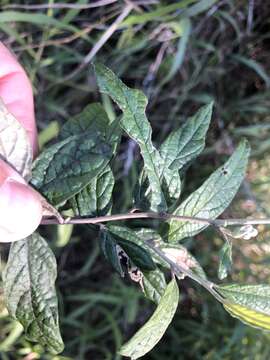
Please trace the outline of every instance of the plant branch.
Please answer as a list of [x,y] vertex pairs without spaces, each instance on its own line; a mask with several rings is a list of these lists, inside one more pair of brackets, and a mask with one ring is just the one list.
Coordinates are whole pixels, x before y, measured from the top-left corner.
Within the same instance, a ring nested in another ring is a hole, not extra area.
[[201,277],[200,277],[190,270],[183,267],[179,264],[177,264],[168,258],[161,249],[157,246],[155,246],[154,242],[150,240],[146,241],[144,241],[145,244],[164,260],[164,261],[168,263],[172,270],[177,276],[181,276],[183,274],[192,279],[198,283],[211,293],[217,300],[223,303],[225,299],[221,297],[219,293],[216,292],[214,288],[215,284],[208,280]]
[[[5,9],[19,9],[32,10],[53,9],[68,9],[85,10],[94,8],[101,7],[112,4],[117,2],[119,0],[101,0],[88,4],[82,4],[64,3],[60,3],[38,4],[29,4],[31,5],[23,4],[8,4],[3,6],[2,8]],[[156,0],[144,0],[142,1],[138,0],[135,5],[147,5],[156,4],[159,2]]]
[[107,222],[120,221],[135,219],[156,219],[165,221],[168,220],[174,220],[184,222],[198,223],[206,225],[211,225],[217,227],[224,226],[222,227],[232,226],[255,225],[270,225],[270,218],[252,219],[217,219],[215,220],[197,217],[187,216],[182,216],[171,214],[166,213],[144,212],[140,212],[136,213],[131,213],[119,214],[104,216],[88,218],[80,217],[69,217],[65,219],[62,223],[55,218],[43,218],[41,225],[58,224],[99,224]]
[[100,0],[90,4],[75,4],[59,3],[51,4],[53,3],[47,4],[33,4],[29,5],[19,4],[12,4],[4,5],[3,8],[6,9],[22,9],[31,10],[52,9],[74,9],[83,10],[93,8],[100,7],[111,4],[117,2],[117,0]]

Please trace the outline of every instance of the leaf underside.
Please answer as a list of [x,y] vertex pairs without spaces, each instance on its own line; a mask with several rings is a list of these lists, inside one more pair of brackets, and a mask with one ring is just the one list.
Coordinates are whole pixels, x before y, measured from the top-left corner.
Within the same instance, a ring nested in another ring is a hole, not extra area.
[[174,278],[168,285],[160,301],[158,306],[153,314],[149,320],[144,325],[127,343],[123,345],[119,352],[123,356],[129,356],[133,360],[137,359],[143,356],[151,350],[160,340],[167,329],[173,318],[176,311],[179,299],[179,291],[178,286]]
[[160,269],[156,268],[155,270],[146,272],[146,271],[143,272],[142,287],[143,292],[146,297],[157,304],[159,304],[160,301],[165,291],[166,287],[166,282],[165,277],[163,273]]
[[218,275],[219,279],[222,280],[227,277],[228,273],[231,271],[232,267],[232,243],[226,241],[226,242],[223,246],[220,251],[219,258],[220,258],[219,262]]
[[0,156],[10,164],[27,180],[29,180],[31,176],[31,167],[33,158],[32,149],[27,132],[16,118],[10,113],[8,111],[0,97]]
[[237,318],[246,324],[251,326],[257,328],[265,330],[270,330],[270,285],[241,285],[233,284],[231,285],[217,286],[216,288],[221,295],[225,298],[223,305],[224,307],[232,316]]
[[27,337],[32,341],[37,342],[48,348],[51,353],[58,353],[62,352],[64,347],[59,330],[58,311],[58,305],[55,287],[55,280],[57,275],[56,262],[54,255],[44,239],[39,234],[35,233],[27,238],[13,243],[11,247],[7,264],[3,274],[4,286],[4,296],[8,310],[11,316],[17,320],[23,325]]

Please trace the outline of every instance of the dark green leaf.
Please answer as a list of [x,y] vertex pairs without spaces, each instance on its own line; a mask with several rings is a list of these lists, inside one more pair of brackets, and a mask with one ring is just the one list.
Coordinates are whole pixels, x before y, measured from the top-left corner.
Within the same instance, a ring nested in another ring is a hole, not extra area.
[[[168,205],[175,201],[180,197],[181,189],[181,180],[179,175],[178,170],[171,170],[164,167],[163,169],[163,173],[160,173],[160,180],[163,192],[167,201]],[[135,188],[134,195],[136,207],[137,207],[143,210],[147,210],[153,208],[152,203],[153,202],[152,197],[152,193],[149,180],[143,168],[140,176],[138,180],[137,186]]]
[[97,216],[103,216],[109,214],[111,210],[112,202],[112,193],[114,185],[114,176],[108,164],[105,169],[101,174],[96,177],[78,194],[71,201],[73,209],[77,215],[84,216],[92,217]]
[[222,280],[227,277],[232,268],[232,243],[227,241],[226,241],[224,245],[222,247],[219,254],[219,261],[218,276],[220,280]]
[[[233,154],[225,164],[217,170],[206,180],[202,186],[193,193],[176,209],[175,214],[181,216],[189,216],[210,219],[214,219],[222,213],[228,206],[237,192],[244,178],[250,150],[248,143],[243,140]],[[182,239],[190,236],[194,236],[207,227],[207,225],[198,223],[184,222],[174,220],[170,222],[169,237],[169,242],[177,242]]]
[[160,176],[160,165],[162,160],[158,151],[153,145],[151,140],[152,130],[145,114],[145,110],[147,105],[147,99],[141,91],[128,88],[114,73],[103,65],[99,63],[95,65],[95,70],[100,91],[109,95],[117,104],[123,112],[123,116],[121,120],[121,126],[127,134],[137,142],[140,147],[141,153],[143,157],[145,170],[149,180],[152,193],[152,200],[153,210],[157,210],[161,211],[166,209],[166,202],[161,189]]
[[123,277],[124,273],[120,262],[119,255],[119,246],[110,234],[106,231],[101,231],[100,235],[101,247],[102,250],[106,258],[110,263],[115,270]]
[[160,236],[155,232],[150,229],[141,229],[141,231],[137,232],[129,228],[124,226],[114,225],[111,224],[106,226],[112,234],[113,234],[131,242],[143,248],[148,252],[149,252],[151,256],[155,261],[156,262],[160,263],[164,266],[168,265],[153,251],[153,250],[149,248],[145,242],[145,240],[151,240]]
[[163,273],[160,269],[157,268],[156,270],[147,272],[143,272],[142,287],[142,289],[146,297],[157,304],[160,302],[161,298],[165,291],[166,287],[166,282],[165,277]]
[[155,270],[156,266],[151,257],[148,251],[143,248],[135,243],[132,242],[115,235],[114,234],[114,238],[118,245],[122,246],[121,247],[136,266],[142,270],[148,271]]
[[119,142],[121,135],[121,130],[119,126],[119,120],[117,119],[111,123],[107,114],[101,104],[97,103],[92,103],[85,107],[83,111],[67,121],[63,126],[61,130],[59,135],[62,140],[70,136],[77,135],[83,135],[89,137],[93,136],[93,134],[97,134],[97,136],[102,136],[113,148],[114,153]]
[[171,244],[164,242],[159,234],[155,230],[147,228],[142,228],[138,231],[131,230],[131,229],[123,226],[113,225],[108,225],[110,232],[142,247],[150,253],[153,260],[158,264],[165,268],[170,269],[170,265],[165,261],[154,251],[146,244],[148,240],[154,241],[163,252],[164,249],[164,254],[168,256],[171,260],[177,263],[177,259],[182,260],[181,265],[186,265],[182,263],[185,261],[190,269],[196,274],[202,278],[206,280],[206,275],[203,269],[195,257],[183,246],[179,244]]
[[154,313],[144,326],[125,344],[124,344],[120,350],[120,355],[130,357],[133,360],[137,359],[143,356],[151,350],[160,340],[167,329],[172,320],[178,305],[179,297],[179,291],[178,286],[174,278],[168,285]]
[[208,130],[212,115],[213,103],[211,103],[203,107],[180,128],[170,134],[161,146],[160,151],[161,155],[165,161],[165,165],[171,169],[179,170],[188,162],[192,160],[200,154],[204,148],[205,144],[205,138],[207,130]]
[[99,132],[104,134],[108,131],[108,127],[110,123],[107,114],[100,103],[92,103],[85,107],[82,112],[76,115],[72,118],[67,121],[62,127],[59,135],[61,139],[65,139],[70,136],[84,134],[92,132]]
[[55,281],[57,274],[56,261],[53,253],[43,238],[36,233],[25,239],[15,242],[12,244],[7,265],[3,274],[4,290],[5,299],[10,315],[20,322],[24,328],[27,336],[31,341],[35,341],[47,347],[51,353],[57,353],[62,352],[64,348],[59,329],[58,318],[58,309],[57,298],[55,288]]
[[59,135],[61,139],[65,139],[70,136],[75,135],[95,134],[99,137],[105,138],[108,143],[113,147],[113,153],[115,153],[116,148],[119,142],[121,135],[121,130],[119,126],[119,120],[117,119],[111,122],[106,112],[100,103],[94,103],[88,105],[84,108],[82,112],[76,115],[65,123],[62,128]]
[[78,135],[74,135],[46,149],[37,159],[34,164],[32,183],[53,205],[59,205],[81,191],[85,187],[97,176],[103,171],[110,160],[112,156],[112,148],[104,138],[94,133],[90,136],[86,134]]

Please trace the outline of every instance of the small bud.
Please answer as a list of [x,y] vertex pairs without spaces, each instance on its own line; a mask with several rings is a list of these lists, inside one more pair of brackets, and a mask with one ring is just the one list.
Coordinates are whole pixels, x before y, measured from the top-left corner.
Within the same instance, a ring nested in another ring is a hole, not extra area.
[[249,240],[252,238],[256,237],[258,234],[258,230],[251,225],[245,225],[241,227],[240,228],[240,229],[235,230],[232,234],[233,237],[236,238],[247,240]]

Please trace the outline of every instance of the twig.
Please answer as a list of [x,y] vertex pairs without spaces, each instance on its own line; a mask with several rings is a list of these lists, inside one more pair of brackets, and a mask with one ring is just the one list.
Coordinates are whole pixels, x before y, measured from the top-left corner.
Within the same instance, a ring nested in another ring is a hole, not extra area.
[[251,33],[253,24],[254,8],[254,0],[249,0],[248,9],[247,26],[247,34],[249,35]]
[[[198,223],[206,225],[211,225],[217,227],[224,226],[222,227],[232,226],[255,225],[270,225],[270,218],[256,219],[217,219],[215,220],[197,217],[187,216],[180,216],[172,214],[165,213],[145,212],[141,212],[137,213],[131,213],[110,215],[91,218],[77,217],[72,217],[66,218],[63,224],[99,224],[107,222],[128,220],[135,219],[157,219],[165,221],[168,220],[174,220],[184,222]],[[43,218],[41,225],[55,224],[59,224],[58,220],[54,218]]]
[[69,43],[77,39],[78,38],[88,34],[95,28],[95,24],[92,24],[74,34],[70,36],[65,37],[53,40],[49,40],[42,43],[22,46],[15,48],[14,51],[22,51],[28,49],[33,49],[42,47],[53,46],[60,46],[60,45]]
[[169,259],[160,248],[154,245],[153,241],[149,240],[143,242],[150,248],[166,262],[168,263],[175,274],[179,276],[179,275],[184,274],[198,283],[206,289],[219,301],[223,303],[224,303],[225,299],[221,297],[219,293],[216,292],[214,288],[215,284],[206,279],[203,278],[198,276],[193,272],[188,269],[185,269],[185,268]]
[[122,12],[121,13],[114,22],[104,33],[98,41],[90,51],[84,58],[81,64],[69,75],[61,81],[65,81],[69,80],[75,76],[83,69],[87,66],[98,52],[117,29],[124,19],[126,18],[133,8],[133,6],[129,4],[129,5],[125,6]]
[[72,4],[64,3],[44,4],[33,4],[29,5],[17,4],[13,4],[5,5],[1,8],[6,9],[16,9],[14,8],[21,9],[31,10],[52,9],[77,9],[81,10],[100,7],[114,3],[118,1],[119,0],[98,0],[100,1],[93,2],[89,4]]
[[[88,9],[100,7],[112,4],[117,2],[119,0],[101,0],[88,4],[70,4],[66,3],[42,4],[32,4],[28,5],[24,4],[9,4],[2,6],[2,9],[19,9],[32,10],[53,9],[69,9],[86,10]],[[138,0],[137,2],[136,0],[136,5],[146,5],[157,4],[159,0]]]

